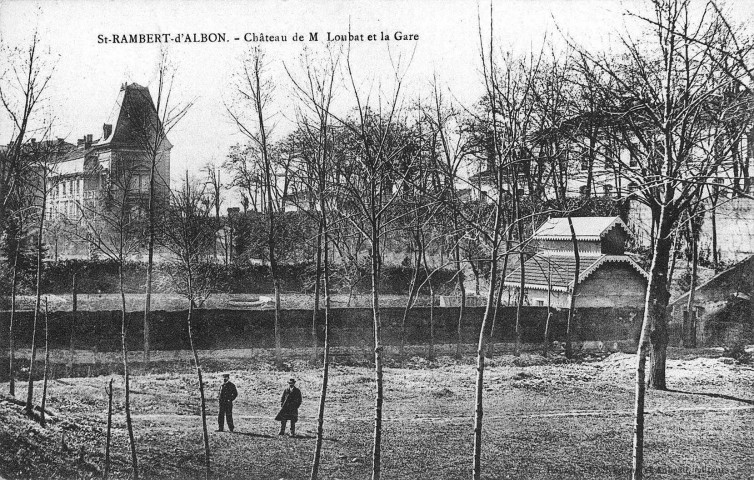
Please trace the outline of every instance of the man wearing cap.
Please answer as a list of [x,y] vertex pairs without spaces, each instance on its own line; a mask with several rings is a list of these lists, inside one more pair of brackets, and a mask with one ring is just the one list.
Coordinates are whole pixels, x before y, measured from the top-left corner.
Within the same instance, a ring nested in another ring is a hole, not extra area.
[[230,374],[226,373],[223,376],[223,383],[220,390],[219,399],[218,431],[222,432],[224,429],[224,420],[227,420],[227,424],[230,432],[234,432],[234,426],[232,414],[233,401],[235,400],[238,394],[235,385],[229,381]]
[[288,382],[288,386],[283,392],[281,399],[281,408],[275,419],[276,421],[280,421],[281,423],[279,435],[284,435],[287,421],[291,421],[290,435],[295,437],[295,426],[298,419],[298,409],[302,402],[302,396],[300,390],[295,386],[296,380],[292,378]]

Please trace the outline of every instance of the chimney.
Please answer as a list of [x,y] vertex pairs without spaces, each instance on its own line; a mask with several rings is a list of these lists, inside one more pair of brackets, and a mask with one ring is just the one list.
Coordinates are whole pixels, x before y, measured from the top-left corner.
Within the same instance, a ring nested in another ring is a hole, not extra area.
[[112,132],[112,124],[103,124],[103,140],[109,138]]
[[90,147],[92,143],[92,139],[93,135],[91,134],[86,134],[84,138],[84,148],[86,149],[90,148]]

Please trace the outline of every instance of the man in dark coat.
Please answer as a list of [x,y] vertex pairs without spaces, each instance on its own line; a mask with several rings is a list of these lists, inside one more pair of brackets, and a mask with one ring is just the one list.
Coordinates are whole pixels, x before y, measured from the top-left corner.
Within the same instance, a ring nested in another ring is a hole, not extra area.
[[235,385],[229,381],[229,374],[223,374],[223,383],[220,390],[219,399],[218,431],[222,432],[224,429],[224,420],[227,420],[227,424],[230,432],[234,432],[234,426],[232,414],[233,402],[236,398],[238,394]]
[[275,419],[276,421],[280,421],[281,423],[279,435],[284,435],[287,421],[291,421],[290,435],[295,437],[295,426],[298,419],[298,409],[302,402],[302,396],[300,390],[295,386],[296,380],[292,378],[288,382],[288,386],[283,392],[281,398],[281,408]]

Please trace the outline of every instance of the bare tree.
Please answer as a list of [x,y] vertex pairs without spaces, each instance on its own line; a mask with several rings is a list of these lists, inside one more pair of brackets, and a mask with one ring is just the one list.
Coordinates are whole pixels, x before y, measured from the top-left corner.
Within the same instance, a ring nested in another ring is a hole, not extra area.
[[[375,413],[372,460],[372,480],[378,480],[381,476],[381,462],[383,395],[383,361],[382,326],[380,314],[380,287],[383,255],[382,246],[389,227],[399,219],[388,213],[395,203],[410,171],[408,167],[415,161],[415,153],[405,150],[408,137],[400,132],[402,120],[401,90],[403,79],[402,66],[397,62],[393,92],[386,96],[381,90],[375,104],[370,96],[363,93],[359,87],[349,51],[345,62],[346,78],[356,107],[352,118],[338,118],[338,122],[346,132],[346,155],[337,166],[338,195],[341,200],[338,213],[364,236],[369,245],[372,308],[374,337],[375,399]],[[395,169],[399,165],[404,166],[399,170]]]
[[[169,202],[169,153],[172,145],[166,137],[185,116],[193,104],[193,100],[184,104],[174,102],[173,89],[177,70],[170,62],[167,50],[162,50],[157,67],[156,98],[154,102],[148,89],[134,84],[129,86],[121,107],[126,109],[128,113],[129,142],[134,143],[141,161],[137,168],[147,170],[148,187],[146,203],[147,268],[146,277],[143,327],[144,337],[144,362],[150,362],[150,319],[153,278],[154,253],[156,237],[157,216]],[[110,126],[110,135],[115,136],[121,134]],[[137,175],[142,176],[141,170]]]
[[[225,187],[222,180],[222,172],[221,168],[213,163],[208,163],[204,168],[207,178],[206,183],[210,190],[210,198],[211,204],[214,208],[215,218],[215,238],[222,228],[221,207],[223,202],[222,197],[222,192]],[[213,244],[213,254],[216,259],[217,256],[217,240]]]
[[302,65],[305,74],[303,80],[296,80],[289,71],[289,76],[304,107],[299,113],[299,128],[310,147],[309,154],[302,157],[306,164],[294,168],[308,193],[309,207],[317,206],[312,210],[318,222],[317,239],[314,308],[312,327],[313,352],[315,361],[317,356],[317,328],[319,320],[320,284],[324,295],[324,333],[322,382],[317,421],[317,435],[310,476],[311,480],[318,479],[324,433],[324,420],[329,378],[330,355],[329,324],[331,300],[330,295],[330,246],[331,242],[330,227],[330,220],[333,197],[332,173],[333,167],[333,120],[330,111],[335,89],[335,78],[339,62],[339,53],[328,51],[322,68],[317,68],[308,56],[303,58]]
[[[686,0],[652,0],[649,14],[633,13],[647,28],[647,37],[639,41],[626,37],[621,40],[625,55],[618,58],[582,51],[584,76],[597,87],[596,91],[608,101],[608,113],[612,120],[605,129],[629,154],[618,159],[626,178],[638,185],[637,198],[651,209],[653,229],[652,261],[640,342],[637,350],[636,391],[632,478],[643,479],[643,462],[645,363],[651,341],[649,384],[656,389],[666,389],[665,366],[669,336],[667,326],[668,278],[673,235],[683,212],[696,202],[703,201],[707,183],[713,183],[726,169],[725,161],[750,119],[751,110],[741,82],[749,77],[749,70],[737,63],[727,66],[719,47],[732,41],[725,19],[711,2],[697,10]],[[738,131],[733,135],[725,129],[732,124],[738,125]]]
[[[0,238],[4,235],[20,235],[20,231],[6,232],[7,218],[13,218],[16,222],[20,222],[28,206],[23,204],[21,193],[35,197],[34,205],[40,206],[39,192],[45,191],[48,186],[46,182],[48,170],[45,166],[49,145],[29,141],[29,136],[36,134],[44,136],[49,132],[49,124],[40,123],[37,115],[43,105],[48,86],[54,70],[49,57],[44,55],[40,45],[41,41],[36,31],[32,35],[28,47],[13,47],[0,43],[0,50],[7,61],[0,68],[0,102],[2,106],[2,114],[10,120],[11,128],[8,149],[0,153]],[[44,223],[44,200],[42,200],[42,211],[37,220],[38,231],[37,236],[41,243],[41,230]],[[33,383],[30,379],[27,395],[27,413],[33,414],[30,397],[33,397]],[[14,255],[14,273],[13,288],[15,289],[17,275],[16,271],[18,257]],[[11,392],[14,393],[15,387],[11,365]],[[12,305],[11,330],[16,306]],[[12,331],[11,333],[11,364],[13,360]],[[16,203],[11,215],[6,214],[9,208],[13,207]],[[44,178],[45,182],[40,188],[39,178]],[[38,314],[35,312],[35,325]],[[34,344],[31,349],[36,353]]]
[[[400,197],[388,214],[397,218],[396,226],[392,230],[407,238],[412,257],[409,264],[412,269],[412,273],[406,305],[402,316],[399,355],[401,361],[405,361],[405,326],[409,312],[415,305],[423,287],[429,286],[431,300],[434,300],[434,286],[431,282],[431,275],[435,272],[428,266],[427,251],[441,237],[434,234],[438,226],[438,216],[442,203],[437,199],[441,181],[439,172],[436,168],[437,162],[438,139],[435,130],[431,128],[425,131],[422,124],[423,110],[420,105],[418,109],[419,118],[401,134],[406,136],[404,152],[414,152],[412,161],[408,164],[398,164],[397,172],[403,180]],[[425,275],[423,279],[419,279],[421,274]]]
[[[581,51],[584,80],[592,83],[607,105],[605,133],[628,153],[616,159],[626,179],[637,185],[636,198],[651,209],[653,232],[653,262],[658,262],[648,289],[650,294],[644,319],[651,325],[651,362],[650,383],[654,388],[665,389],[665,359],[668,339],[666,309],[669,298],[667,280],[673,233],[684,211],[696,202],[705,200],[706,184],[711,184],[728,169],[727,159],[740,138],[750,114],[745,90],[738,88],[748,72],[742,68],[724,68],[719,51],[711,46],[728,40],[729,36],[722,27],[724,20],[710,8],[696,10],[685,0],[655,0],[650,3],[652,10],[649,16],[633,15],[650,28],[642,43],[631,38],[622,38],[625,55],[618,58]],[[733,123],[739,126],[737,134],[732,136],[727,127]]]
[[95,199],[87,201],[79,206],[80,219],[81,225],[77,222],[71,226],[71,234],[87,242],[91,250],[116,263],[118,267],[118,280],[121,309],[121,347],[124,381],[124,405],[131,457],[131,461],[134,479],[138,479],[139,471],[135,440],[131,415],[129,353],[127,347],[128,325],[126,311],[125,286],[124,270],[127,259],[136,254],[141,244],[141,232],[144,227],[144,210],[145,198],[139,191],[134,189],[136,172],[133,162],[139,162],[139,158],[133,159],[124,156],[107,171],[97,170],[89,174],[101,177],[103,186]]
[[36,116],[43,104],[49,83],[54,71],[51,59],[43,54],[40,44],[41,40],[35,30],[27,47],[13,47],[0,43],[0,50],[6,60],[0,68],[0,102],[2,106],[2,113],[11,120],[12,131],[7,152],[3,152],[0,164],[0,236],[5,232],[6,210],[12,200],[17,183],[24,181],[25,145],[29,140],[29,136],[39,129]]
[[451,203],[452,207],[446,209],[450,214],[451,223],[449,234],[454,266],[455,270],[456,289],[460,298],[460,305],[456,331],[456,358],[461,358],[462,333],[463,321],[466,305],[466,297],[465,278],[462,257],[462,242],[465,234],[458,216],[453,211],[460,209],[463,202],[460,197],[458,185],[459,171],[463,166],[471,152],[470,144],[468,136],[464,130],[464,121],[458,108],[445,100],[436,78],[432,85],[432,97],[430,105],[425,114],[425,119],[429,126],[435,133],[439,140],[436,170],[442,181],[440,205]]
[[44,251],[44,240],[45,222],[47,215],[48,197],[52,188],[51,176],[60,154],[57,143],[43,142],[35,142],[23,148],[26,166],[25,175],[32,179],[30,183],[37,209],[36,226],[36,266],[35,309],[32,330],[32,338],[31,353],[25,410],[28,416],[33,417],[34,364],[36,359],[36,339],[38,319],[41,311],[41,288]]
[[29,241],[31,224],[36,207],[29,205],[28,199],[32,197],[32,187],[17,182],[16,187],[18,192],[6,223],[6,235],[5,240],[6,256],[12,259],[12,272],[10,289],[11,297],[11,306],[8,335],[9,377],[9,394],[15,397],[15,333],[14,329],[17,301],[18,284],[20,271],[26,268],[25,244]]
[[[500,271],[499,261],[503,252],[506,259],[512,253],[519,253],[521,279],[525,276],[523,250],[525,242],[520,203],[519,180],[524,174],[523,168],[528,157],[525,147],[532,125],[534,106],[534,82],[542,56],[516,59],[509,54],[497,62],[493,41],[492,6],[490,16],[489,46],[484,43],[481,21],[479,26],[480,54],[485,85],[488,118],[480,119],[480,123],[488,126],[485,135],[488,140],[490,156],[488,177],[493,187],[491,227],[487,222],[471,221],[468,226],[475,230],[488,246],[490,267],[485,311],[482,321],[477,348],[477,369],[475,395],[474,437],[473,452],[473,479],[479,480],[481,476],[484,374],[487,339],[496,304],[497,278],[505,276],[505,271]],[[507,233],[509,228],[517,228],[518,244],[511,249],[505,248]],[[516,320],[516,346],[520,349],[520,312]],[[523,288],[519,288],[519,313],[524,295]]]
[[204,444],[205,448],[205,476],[208,480],[211,475],[210,449],[206,413],[206,404],[202,371],[192,328],[194,308],[201,308],[206,300],[217,287],[217,271],[213,262],[209,261],[215,237],[214,232],[214,223],[210,218],[209,209],[204,201],[205,190],[191,184],[187,171],[186,177],[181,190],[174,192],[172,206],[166,219],[166,227],[162,233],[166,248],[171,251],[176,259],[171,272],[171,282],[186,299],[188,304],[187,323],[188,336],[199,386],[201,412]]
[[[251,110],[244,112],[228,107],[228,113],[235,122],[241,133],[247,137],[253,146],[261,167],[262,181],[268,226],[267,236],[268,258],[273,286],[274,301],[275,361],[278,367],[282,366],[280,319],[280,283],[276,252],[276,232],[277,210],[274,200],[277,190],[277,178],[275,174],[272,147],[268,138],[271,130],[269,112],[274,87],[266,72],[263,52],[256,47],[244,62],[238,77],[236,91],[242,101]],[[252,118],[248,123],[245,116],[250,113]]]

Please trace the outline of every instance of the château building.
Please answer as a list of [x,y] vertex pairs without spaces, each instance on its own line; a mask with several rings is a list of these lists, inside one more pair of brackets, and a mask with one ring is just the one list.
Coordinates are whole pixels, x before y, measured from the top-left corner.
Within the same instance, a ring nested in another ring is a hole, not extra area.
[[133,83],[122,85],[109,117],[105,122],[98,138],[91,134],[84,135],[74,144],[63,142],[60,148],[64,153],[56,158],[54,164],[50,166],[50,191],[46,208],[49,221],[80,222],[84,215],[95,216],[105,207],[102,203],[105,193],[125,193],[131,210],[143,212],[148,200],[151,159],[155,155],[155,205],[158,210],[166,208],[169,202],[170,168],[170,152],[173,146],[166,137],[158,114],[148,88]]

